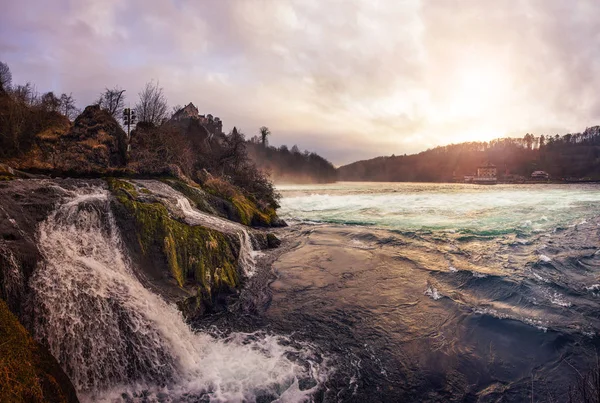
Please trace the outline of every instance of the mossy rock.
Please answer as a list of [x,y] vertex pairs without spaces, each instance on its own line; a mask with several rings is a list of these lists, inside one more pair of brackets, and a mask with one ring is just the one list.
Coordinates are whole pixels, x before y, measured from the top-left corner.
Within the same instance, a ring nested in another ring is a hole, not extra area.
[[223,218],[231,219],[231,212],[234,210],[230,203],[205,191],[201,188],[191,186],[179,180],[167,179],[162,181],[181,193],[193,202],[196,208],[206,213],[219,216]]
[[220,216],[247,226],[262,227],[280,226],[281,221],[277,216],[274,208],[270,208],[260,209],[255,202],[242,193],[238,188],[222,180],[216,179],[212,179],[204,184],[203,187],[193,187],[178,180],[166,180],[165,182],[175,189],[183,194],[193,202],[198,209],[207,213]]
[[192,298],[196,307],[191,317],[212,307],[220,295],[235,293],[240,286],[241,278],[237,270],[240,247],[239,239],[234,235],[225,234],[202,226],[192,226],[171,217],[166,207],[158,202],[146,202],[147,197],[139,197],[133,186],[128,182],[116,179],[107,180],[111,190],[120,204],[126,209],[127,213],[133,220],[133,227],[136,243],[135,248],[140,251],[142,256],[150,259],[159,258],[179,287],[183,289],[195,289]]
[[74,387],[53,356],[42,346],[35,341],[9,310],[4,300],[0,299],[0,402],[78,402]]

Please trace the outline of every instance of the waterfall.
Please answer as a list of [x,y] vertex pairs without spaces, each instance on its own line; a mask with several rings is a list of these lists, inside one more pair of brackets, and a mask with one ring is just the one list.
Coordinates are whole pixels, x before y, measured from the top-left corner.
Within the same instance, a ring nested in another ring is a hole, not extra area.
[[240,251],[238,263],[246,276],[250,277],[255,274],[256,258],[260,252],[254,250],[252,243],[252,237],[248,230],[242,225],[219,218],[199,211],[193,208],[187,198],[182,195],[175,195],[177,206],[182,210],[187,222],[193,225],[203,225],[224,232],[237,233],[240,241]]
[[[98,188],[77,189],[39,228],[39,242],[44,258],[31,280],[34,336],[45,343],[67,373],[84,401],[113,401],[143,395],[147,401],[251,401],[258,400],[305,401],[318,386],[319,364],[312,359],[313,354],[309,346],[295,347],[283,336],[235,333],[224,339],[191,330],[176,308],[144,287],[134,274],[111,211],[109,191]],[[312,386],[300,391],[299,384]]]
[[12,307],[16,305],[23,295],[25,282],[22,271],[14,255],[10,249],[0,242],[0,277],[2,280],[3,287],[0,287],[0,297],[7,301],[8,305]]

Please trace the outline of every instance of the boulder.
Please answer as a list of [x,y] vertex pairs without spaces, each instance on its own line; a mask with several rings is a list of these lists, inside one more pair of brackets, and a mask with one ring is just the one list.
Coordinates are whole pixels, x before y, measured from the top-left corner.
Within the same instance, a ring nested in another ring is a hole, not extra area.
[[77,117],[71,130],[62,137],[62,157],[57,166],[60,171],[71,171],[79,173],[86,173],[103,172],[110,168],[120,168],[125,166],[127,161],[127,135],[114,118],[106,111],[102,109],[97,105],[87,106],[82,114]]
[[72,125],[67,118],[58,113],[46,128],[34,136],[34,143],[26,154],[7,161],[13,168],[29,171],[45,172],[58,174],[91,175],[101,174],[124,168],[127,161],[127,136],[119,124],[107,111],[103,110],[97,104],[85,108]]

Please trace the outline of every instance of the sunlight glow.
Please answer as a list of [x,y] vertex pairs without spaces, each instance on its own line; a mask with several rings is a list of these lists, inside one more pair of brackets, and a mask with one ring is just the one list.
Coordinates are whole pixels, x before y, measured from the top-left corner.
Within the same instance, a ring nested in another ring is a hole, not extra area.
[[453,89],[447,109],[449,118],[480,118],[493,113],[497,112],[497,107],[501,105],[507,97],[510,86],[509,74],[500,66],[489,63],[470,63],[464,66],[459,67],[457,74],[455,74],[456,79],[455,83],[451,85]]

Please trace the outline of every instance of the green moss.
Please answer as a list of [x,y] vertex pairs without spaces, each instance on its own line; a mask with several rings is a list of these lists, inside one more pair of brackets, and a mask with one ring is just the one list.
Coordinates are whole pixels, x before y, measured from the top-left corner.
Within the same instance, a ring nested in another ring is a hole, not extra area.
[[238,196],[234,196],[231,201],[233,204],[241,220],[241,223],[245,225],[250,225],[252,221],[252,217],[255,209],[253,207],[245,197],[240,195]]
[[215,197],[211,193],[210,197],[202,188],[198,187],[191,186],[179,180],[166,179],[162,181],[184,195],[193,202],[194,205],[200,210],[210,214],[217,215],[227,218],[223,213],[219,214],[219,213],[210,203],[206,198]]
[[0,402],[59,402],[76,401],[73,390],[67,390],[60,385],[65,379],[57,379],[58,365],[48,352],[36,343],[17,319],[9,310],[5,302],[0,298]]
[[221,216],[237,221],[248,226],[271,226],[276,216],[276,211],[272,208],[261,210],[255,202],[242,193],[239,189],[228,183],[221,180],[213,180],[205,184],[204,188],[196,188],[177,180],[168,179],[163,181],[183,194],[194,203],[199,210],[212,214],[219,214],[210,204],[207,200],[206,193],[213,197],[223,199],[231,203],[235,212],[235,217],[221,213]]
[[4,175],[0,175],[0,181],[9,181],[15,179],[15,177],[13,176]]
[[148,255],[153,251],[159,251],[164,256],[172,275],[180,287],[187,285],[196,285],[203,289],[203,295],[211,296],[215,291],[236,289],[239,285],[240,279],[236,269],[239,250],[239,242],[236,237],[228,235],[200,226],[191,226],[171,218],[165,206],[159,203],[146,203],[137,201],[128,188],[117,180],[111,180],[109,185],[115,196],[126,208],[134,218],[136,234],[142,254]]
[[115,178],[105,178],[108,184],[110,189],[114,191],[123,190],[127,192],[132,196],[137,197],[138,193],[134,185],[129,182]]

